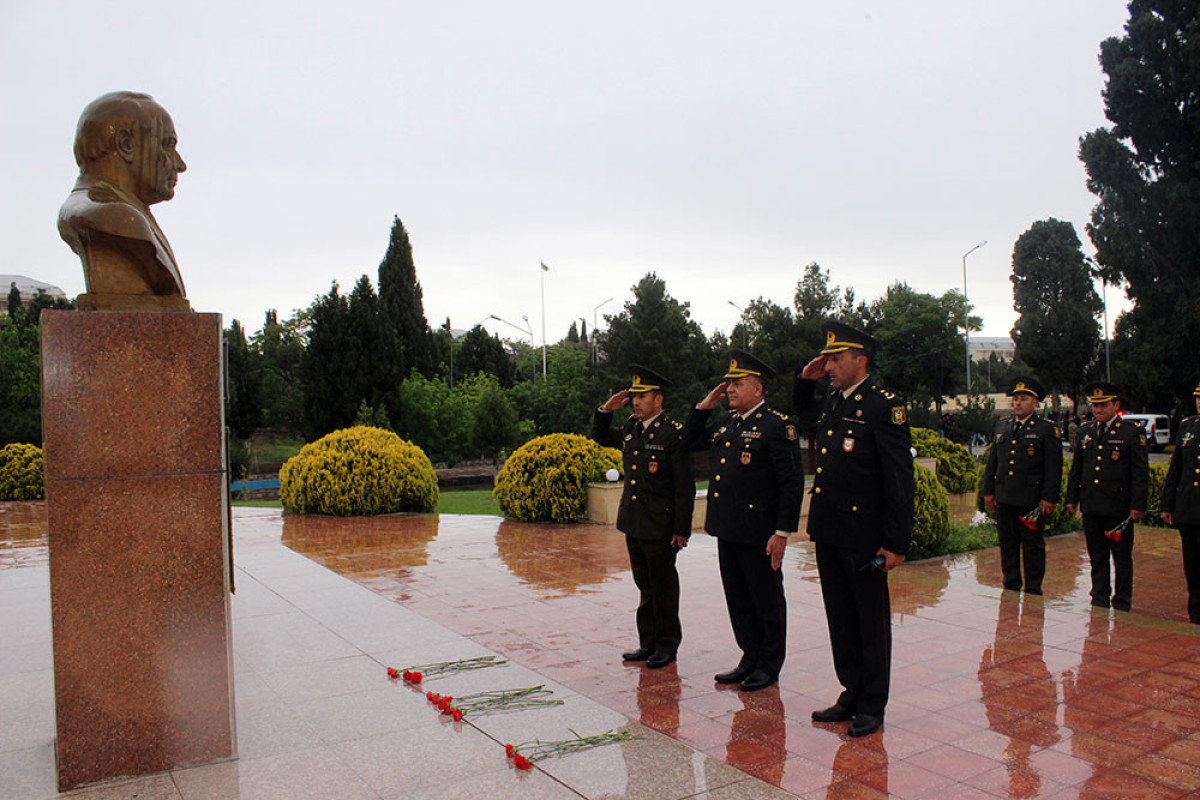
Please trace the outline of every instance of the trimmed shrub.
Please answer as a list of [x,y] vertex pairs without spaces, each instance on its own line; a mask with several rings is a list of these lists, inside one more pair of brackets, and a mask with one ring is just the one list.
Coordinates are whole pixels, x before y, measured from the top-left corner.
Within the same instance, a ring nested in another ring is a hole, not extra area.
[[365,516],[409,511],[432,512],[436,506],[439,494],[436,474],[429,459],[420,448],[393,433],[372,427],[358,426],[336,431],[303,447],[297,455],[287,461],[280,471],[281,501],[285,509],[294,513],[315,513],[342,516]]
[[915,490],[913,533],[908,555],[908,560],[917,560],[942,554],[943,547],[950,530],[948,493],[931,471],[914,464]]
[[578,522],[587,517],[587,482],[602,481],[607,470],[620,467],[621,455],[619,450],[602,447],[589,438],[574,434],[555,433],[535,438],[518,448],[507,460],[497,476],[493,494],[506,516],[525,521]]
[[950,440],[938,436],[934,431],[924,428],[911,428],[912,446],[916,449],[918,458],[936,458],[938,462],[937,479],[949,492],[958,493],[969,492],[974,489],[981,470],[979,463],[967,448]]
[[1148,499],[1146,513],[1138,525],[1167,526],[1160,516],[1162,495],[1166,476],[1169,468],[1169,463],[1150,463]]
[[42,449],[30,444],[12,443],[0,449],[0,500],[11,501],[39,500],[44,498],[44,458]]

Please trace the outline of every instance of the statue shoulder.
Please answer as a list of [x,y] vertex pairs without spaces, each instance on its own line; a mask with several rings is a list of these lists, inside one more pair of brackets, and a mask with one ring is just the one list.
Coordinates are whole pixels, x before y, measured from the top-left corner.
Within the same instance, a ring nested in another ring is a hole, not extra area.
[[100,187],[93,187],[89,189],[75,189],[59,209],[58,226],[64,239],[86,239],[99,234],[155,243],[157,239],[153,223],[144,211]]

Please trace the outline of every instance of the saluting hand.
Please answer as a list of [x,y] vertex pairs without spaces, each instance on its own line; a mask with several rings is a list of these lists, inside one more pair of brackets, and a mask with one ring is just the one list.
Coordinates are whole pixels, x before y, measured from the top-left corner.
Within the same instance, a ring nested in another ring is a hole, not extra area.
[[603,412],[612,412],[618,410],[628,402],[628,390],[621,390],[613,395],[600,409]]
[[727,382],[723,381],[714,388],[701,402],[697,404],[697,408],[701,410],[711,410],[717,407],[726,394]]
[[828,355],[819,355],[805,365],[801,372],[801,378],[808,380],[818,380],[827,376],[826,365],[828,359]]

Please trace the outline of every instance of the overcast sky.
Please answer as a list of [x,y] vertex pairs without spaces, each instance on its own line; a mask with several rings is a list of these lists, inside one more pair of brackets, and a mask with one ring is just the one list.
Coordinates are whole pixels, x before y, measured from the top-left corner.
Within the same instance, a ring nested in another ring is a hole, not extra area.
[[[71,297],[85,291],[80,262],[56,233],[56,214],[77,176],[71,145],[79,112],[94,97],[117,88],[149,92],[171,113],[187,167],[173,200],[153,208],[178,258],[192,306],[259,329],[267,307],[287,316],[338,281],[347,292],[363,272],[374,280],[396,214],[410,230],[428,321],[466,329],[493,314],[518,323],[527,314],[541,343],[541,260],[552,269],[545,276],[546,338],[561,339],[573,319],[618,312],[643,274],[655,270],[706,331],[731,330],[743,305],[759,295],[789,306],[803,266],[815,260],[863,299],[874,299],[898,279],[931,294],[962,287],[962,255],[983,239],[989,243],[968,257],[969,298],[985,321],[982,335],[1006,336],[1014,321],[1009,278],[1013,243],[1034,221],[1052,216],[1073,222],[1090,255],[1085,226],[1093,203],[1077,153],[1078,136],[1104,124],[1098,51],[1102,39],[1120,34],[1128,12],[1120,0],[857,2],[624,2],[288,2],[83,3],[52,0],[0,0],[0,220],[0,273],[20,273],[62,287]],[[490,320],[488,330],[517,339],[519,332]],[[1110,315],[1122,299],[1109,290]]]

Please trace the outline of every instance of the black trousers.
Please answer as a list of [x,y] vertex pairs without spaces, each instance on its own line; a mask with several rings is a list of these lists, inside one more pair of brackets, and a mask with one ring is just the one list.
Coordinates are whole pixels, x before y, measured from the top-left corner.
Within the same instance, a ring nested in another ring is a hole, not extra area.
[[892,644],[890,598],[886,573],[860,569],[875,555],[818,542],[816,548],[818,570],[829,630],[836,675],[844,690],[837,701],[859,714],[882,715],[889,696],[891,648]]
[[765,545],[748,545],[731,543],[719,538],[718,543],[719,566],[730,620],[738,647],[743,652],[739,666],[760,670],[777,679],[785,658],[787,619],[782,572],[772,569]]
[[[1046,553],[1043,519],[1039,516],[1036,529],[1027,528],[1019,518],[1024,514],[1031,513],[1032,509],[997,503],[996,516],[1004,589],[1019,590],[1023,588],[1026,593],[1040,595],[1045,571]],[[1024,559],[1024,579],[1023,583],[1021,569],[1022,555]]]
[[639,646],[672,655],[676,655],[682,638],[682,632],[679,614],[680,586],[676,565],[676,550],[670,546],[670,540],[642,539],[625,535],[634,582],[640,593],[636,616]]
[[1188,610],[1190,622],[1200,625],[1200,526],[1179,526],[1182,548],[1184,569],[1188,591]]
[[[1126,518],[1083,513],[1082,517],[1088,554],[1091,563],[1092,605],[1126,611],[1130,611],[1133,583],[1133,568],[1132,555],[1134,540],[1134,525],[1132,521],[1121,534],[1121,542],[1116,542],[1104,536],[1104,531],[1115,529]],[[1112,564],[1112,579],[1110,583],[1110,556]]]

